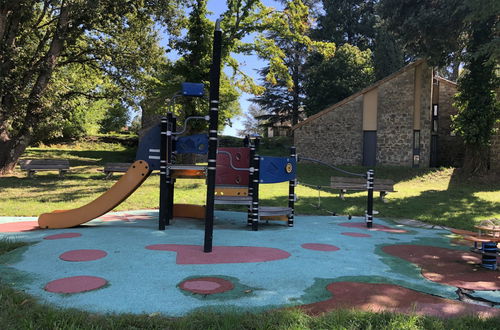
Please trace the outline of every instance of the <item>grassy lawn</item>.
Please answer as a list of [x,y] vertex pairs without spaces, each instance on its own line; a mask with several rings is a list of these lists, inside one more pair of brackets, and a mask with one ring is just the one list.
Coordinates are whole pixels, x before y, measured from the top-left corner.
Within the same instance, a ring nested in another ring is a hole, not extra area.
[[[34,216],[57,209],[66,209],[88,203],[107,190],[120,176],[116,176],[111,180],[104,180],[104,175],[98,171],[107,162],[129,162],[133,160],[135,153],[132,147],[126,147],[121,144],[92,141],[66,145],[55,145],[29,149],[24,158],[66,158],[70,160],[71,170],[63,179],[59,179],[56,172],[41,172],[31,179],[26,178],[25,173],[17,172],[14,176],[0,178],[3,201],[0,205],[0,216]],[[398,167],[382,167],[374,169],[377,178],[390,178],[396,182],[395,188],[397,192],[389,194],[385,204],[377,198],[375,202],[375,210],[379,211],[379,216],[384,218],[415,219],[434,224],[471,230],[476,222],[495,217],[500,218],[500,182],[496,181],[485,183],[460,180],[453,168],[427,169],[414,169]],[[339,199],[338,192],[327,188],[330,176],[343,175],[323,166],[304,162],[299,164],[298,177],[301,182],[314,187],[301,185],[296,189],[299,199],[296,205],[298,214],[330,215],[328,214],[362,216],[366,207],[366,192],[353,192],[347,194],[345,200]],[[159,195],[159,175],[153,175],[128,199],[115,210],[146,209],[157,208]],[[177,180],[175,201],[179,203],[205,204],[205,191],[204,180]],[[261,205],[286,205],[288,183],[261,185]],[[270,143],[262,147],[261,153],[269,155],[286,155],[286,145],[279,143]],[[343,168],[353,172],[366,172],[365,168],[352,166]]]
[[[482,320],[477,318],[465,317],[445,321],[437,318],[383,313],[371,313],[347,310],[339,310],[317,317],[311,317],[296,309],[272,311],[254,315],[231,311],[224,312],[198,311],[181,318],[168,318],[157,315],[103,315],[74,310],[58,309],[38,303],[34,298],[9,288],[8,281],[0,280],[0,323],[4,329],[44,329],[48,328],[67,329],[127,329],[148,328],[183,329],[491,329],[498,328],[499,319]],[[58,178],[57,173],[43,172],[28,180],[25,173],[17,172],[13,176],[0,178],[2,201],[0,205],[0,216],[34,216],[57,209],[72,208],[89,202],[108,189],[118,177],[111,180],[104,180],[104,175],[96,170],[108,162],[128,162],[133,160],[135,152],[132,148],[115,143],[93,141],[68,145],[43,146],[39,148],[30,148],[24,158],[69,158],[72,169],[63,179]],[[461,182],[453,169],[376,168],[376,177],[393,179],[396,183],[396,192],[389,195],[387,204],[376,200],[375,209],[380,212],[380,217],[418,219],[426,222],[460,228],[472,229],[474,223],[480,220],[500,216],[500,183]],[[337,193],[323,187],[298,186],[297,191],[299,198],[297,205],[297,214],[328,215],[330,211],[339,214],[363,215],[366,199],[365,193],[349,193],[344,200],[339,199]],[[158,175],[153,175],[125,202],[115,210],[154,208],[158,207]],[[181,203],[205,204],[204,180],[177,180],[175,201]],[[339,174],[318,165],[304,163],[299,166],[298,176],[300,181],[311,185],[328,186],[330,176]],[[262,205],[285,205],[288,191],[287,183],[261,186]],[[0,240],[0,255],[23,246],[23,243]],[[286,154],[286,147],[272,144],[270,148],[262,148],[262,154]],[[344,167],[350,171],[363,172],[367,170],[360,167]],[[318,194],[321,194],[321,204],[318,208]]]

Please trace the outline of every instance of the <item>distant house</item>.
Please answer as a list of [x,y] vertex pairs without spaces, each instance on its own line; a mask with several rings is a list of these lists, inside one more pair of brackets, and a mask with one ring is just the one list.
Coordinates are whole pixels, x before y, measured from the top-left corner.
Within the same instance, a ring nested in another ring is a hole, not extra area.
[[434,75],[432,67],[428,66],[425,60],[420,60],[406,66],[400,70],[364,89],[310,117],[292,128],[294,132],[294,141],[299,154],[335,164],[374,166],[379,165],[389,165],[423,167],[447,165],[459,166],[463,159],[463,144],[460,138],[451,133],[451,115],[457,112],[453,105],[453,96],[457,91],[455,83]]

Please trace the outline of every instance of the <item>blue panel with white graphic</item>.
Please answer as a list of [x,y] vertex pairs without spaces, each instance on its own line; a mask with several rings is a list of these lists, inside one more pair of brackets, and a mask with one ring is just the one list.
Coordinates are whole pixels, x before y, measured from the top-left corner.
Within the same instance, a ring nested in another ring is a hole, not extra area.
[[260,179],[260,183],[277,183],[287,181],[294,180],[296,176],[296,162],[295,158],[287,157],[280,157],[262,156],[260,160],[260,168],[259,173]]
[[208,136],[205,134],[199,134],[195,135],[179,137],[176,142],[176,150],[177,154],[184,154],[188,153],[199,154],[204,154],[208,153]]
[[195,83],[183,82],[182,85],[182,96],[200,97],[204,96],[204,84],[200,83]]
[[159,125],[153,127],[140,139],[138,149],[136,155],[136,160],[143,160],[147,162],[151,170],[160,170],[160,137],[161,129]]

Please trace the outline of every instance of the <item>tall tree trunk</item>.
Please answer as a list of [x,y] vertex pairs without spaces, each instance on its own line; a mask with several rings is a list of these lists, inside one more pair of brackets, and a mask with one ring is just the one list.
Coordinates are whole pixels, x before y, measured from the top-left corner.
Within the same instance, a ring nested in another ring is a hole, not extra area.
[[477,145],[465,144],[465,153],[463,169],[464,173],[468,175],[480,175],[488,172],[488,168],[489,152],[489,148],[485,146]]
[[[41,118],[42,108],[43,107],[41,99],[48,85],[51,78],[59,57],[64,47],[65,40],[69,26],[69,8],[63,1],[56,29],[50,45],[39,71],[38,76],[31,90],[26,108],[26,114],[22,125],[18,132],[11,135],[7,126],[6,119],[4,116],[0,116],[0,175],[4,175],[11,172],[14,168],[19,158],[30,143],[33,129]],[[9,113],[14,109],[2,109],[4,113]],[[10,106],[14,107],[15,103]]]
[[5,175],[11,173],[14,169],[20,157],[24,152],[29,144],[31,140],[31,136],[19,136],[12,139],[4,139],[5,136],[0,136],[0,176]]

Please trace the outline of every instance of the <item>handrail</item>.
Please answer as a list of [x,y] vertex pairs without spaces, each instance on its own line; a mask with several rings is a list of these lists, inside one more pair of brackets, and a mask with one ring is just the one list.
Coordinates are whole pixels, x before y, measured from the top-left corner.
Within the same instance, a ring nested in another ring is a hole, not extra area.
[[365,173],[361,174],[359,173],[355,173],[344,170],[332,165],[322,161],[310,158],[304,157],[299,156],[297,161],[304,160],[317,163],[331,168],[338,171],[349,175],[362,177],[366,178],[367,176]]
[[225,154],[229,156],[229,164],[232,169],[242,171],[249,171],[251,172],[253,168],[238,168],[233,165],[232,160],[232,154],[230,152],[221,150],[218,150],[217,153],[224,154]]
[[184,134],[187,130],[187,124],[189,120],[200,119],[206,120],[207,121],[209,120],[209,116],[192,116],[187,118],[186,118],[184,122],[183,130],[178,132],[172,132],[172,135],[179,135]]

